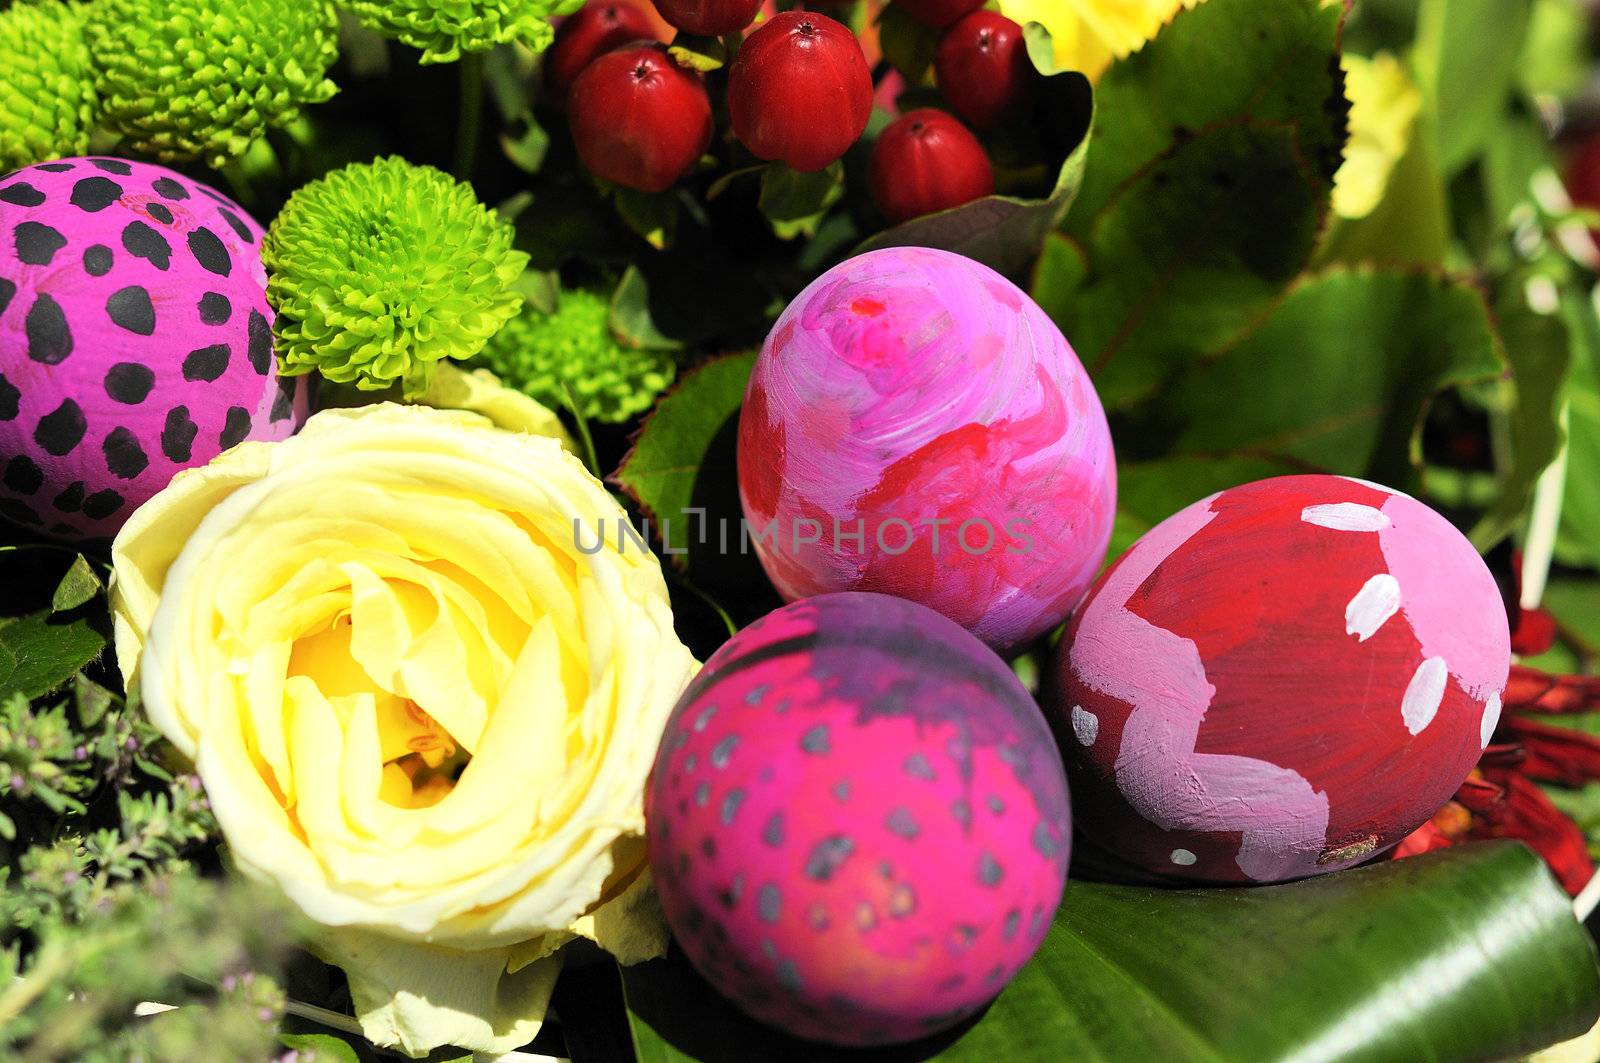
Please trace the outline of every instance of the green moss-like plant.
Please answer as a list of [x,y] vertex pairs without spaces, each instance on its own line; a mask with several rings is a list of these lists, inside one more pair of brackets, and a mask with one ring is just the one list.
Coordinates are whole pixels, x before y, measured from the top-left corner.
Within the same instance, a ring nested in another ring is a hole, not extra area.
[[482,52],[498,44],[516,40],[536,52],[544,50],[554,37],[549,18],[570,13],[582,6],[582,0],[346,0],[345,6],[369,29],[421,50],[423,64],[456,61],[465,52]]
[[293,375],[317,370],[325,379],[377,391],[400,381],[408,398],[426,390],[433,364],[444,358],[469,359],[519,310],[523,299],[509,287],[525,268],[529,256],[512,249],[513,229],[479,202],[470,187],[434,169],[391,157],[343,168],[296,191],[271,226],[262,251],[269,274],[268,297],[277,314],[275,329],[281,372]]
[[89,50],[84,37],[84,8],[83,4],[18,2],[0,12],[0,173],[44,161],[87,153],[97,111],[97,99]]
[[337,91],[325,72],[337,57],[337,16],[333,3],[323,0],[98,0],[89,8],[87,34],[106,126],[121,135],[131,150],[169,162],[201,161],[216,168],[243,154],[267,129],[289,124],[304,105],[324,102]]
[[608,328],[609,303],[601,294],[581,288],[563,291],[556,313],[544,314],[530,308],[509,323],[491,339],[478,361],[505,382],[554,410],[565,408],[568,393],[579,414],[591,420],[619,423],[647,409],[673,379],[676,367],[669,352],[622,347]]

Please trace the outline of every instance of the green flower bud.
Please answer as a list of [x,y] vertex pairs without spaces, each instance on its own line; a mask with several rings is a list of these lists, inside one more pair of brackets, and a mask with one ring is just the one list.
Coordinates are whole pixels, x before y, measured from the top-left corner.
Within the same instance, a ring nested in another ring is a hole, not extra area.
[[133,151],[169,162],[200,161],[217,168],[244,153],[267,129],[290,124],[304,105],[324,102],[337,91],[325,72],[337,57],[337,16],[333,3],[323,0],[98,0],[90,8],[86,37],[96,66],[105,122]]
[[97,110],[93,71],[84,34],[84,7],[80,4],[19,2],[0,12],[0,136],[0,173],[36,163],[87,153]]
[[379,391],[399,380],[409,398],[425,390],[435,361],[470,358],[520,307],[523,299],[510,288],[525,267],[529,256],[512,249],[513,229],[479,202],[471,188],[434,169],[391,157],[345,167],[297,190],[271,225],[262,250],[269,276],[268,297],[277,314],[275,329],[281,372],[292,375],[317,370],[325,379]]
[[463,52],[483,52],[497,44],[517,40],[536,52],[544,50],[554,37],[549,18],[577,10],[584,0],[345,0],[345,5],[369,29],[421,50],[423,64],[457,61]]
[[563,290],[557,312],[548,315],[528,308],[493,337],[477,361],[510,385],[552,409],[566,408],[565,393],[570,395],[579,413],[590,420],[619,423],[647,409],[674,378],[676,366],[669,352],[622,347],[614,338],[608,326],[609,306],[603,295],[584,289]]

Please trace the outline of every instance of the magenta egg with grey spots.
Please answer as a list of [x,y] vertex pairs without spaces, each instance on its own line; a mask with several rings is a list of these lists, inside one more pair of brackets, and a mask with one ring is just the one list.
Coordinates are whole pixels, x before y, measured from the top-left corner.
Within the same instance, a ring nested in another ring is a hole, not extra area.
[[43,534],[71,540],[107,538],[181,469],[201,465],[237,442],[286,438],[303,422],[308,408],[304,378],[278,378],[273,356],[272,323],[260,253],[263,230],[241,207],[209,187],[161,166],[112,158],[72,158],[28,167],[0,178],[0,517]]
[[902,1042],[937,1033],[972,1015],[1003,988],[1040,945],[1063,892],[1071,832],[1068,793],[1059,753],[1037,705],[1002,660],[963,628],[926,607],[878,593],[842,592],[796,601],[741,631],[714,655],[682,696],[666,731],[646,794],[647,835],[653,876],[676,941],[703,976],[749,1015],[805,1039],[860,1046]]

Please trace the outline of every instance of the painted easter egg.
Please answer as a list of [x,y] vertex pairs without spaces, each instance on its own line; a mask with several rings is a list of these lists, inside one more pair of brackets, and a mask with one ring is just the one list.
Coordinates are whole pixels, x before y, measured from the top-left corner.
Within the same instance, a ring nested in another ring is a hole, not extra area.
[[1061,713],[1079,827],[1087,839],[1137,868],[1163,875],[1216,882],[1274,882],[1350,867],[1398,843],[1448,800],[1475,764],[1495,729],[1510,665],[1507,615],[1494,580],[1472,545],[1439,514],[1403,493],[1344,477],[1305,475],[1270,479],[1230,489],[1191,505],[1149,531],[1101,577],[1076,614],[1057,656],[1055,708]]
[[1108,428],[1098,397],[1077,357],[1053,322],[1017,286],[978,262],[940,250],[906,246],[875,251],[850,259],[822,275],[787,307],[764,344],[747,387],[738,443],[739,484],[748,533],[773,584],[787,600],[839,589],[889,592],[934,608],[1003,652],[1057,625],[1079,599],[1103,558],[1115,510],[1115,470]]
[[203,464],[223,450],[246,439],[280,439],[291,434],[307,414],[304,378],[277,378],[259,246],[264,232],[241,208],[209,187],[160,166],[109,158],[75,158],[31,166],[0,179],[0,517],[45,534],[71,539],[111,537],[134,510],[184,468]]
[[717,652],[680,699],[659,752],[647,794],[647,830],[652,872],[677,943],[707,979],[749,1015],[805,1038],[852,1045],[888,1044],[928,1035],[967,1018],[997,993],[1039,946],[1063,891],[1070,838],[1068,795],[1058,750],[1036,705],[1001,659],[957,625],[922,606],[876,593],[842,592],[791,603],[740,632]]

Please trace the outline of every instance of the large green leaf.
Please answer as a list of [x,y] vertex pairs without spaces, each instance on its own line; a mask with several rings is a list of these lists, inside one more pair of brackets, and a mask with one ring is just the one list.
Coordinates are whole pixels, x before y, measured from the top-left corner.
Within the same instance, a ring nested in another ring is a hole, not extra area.
[[1219,125],[1247,120],[1280,125],[1294,131],[1309,167],[1326,190],[1341,162],[1347,112],[1337,48],[1340,7],[1311,0],[1211,0],[1180,13],[1141,51],[1111,66],[1098,84],[1093,147],[1081,190],[1068,217],[1068,232],[1081,236],[1127,183],[1194,133]]
[[717,997],[680,956],[623,970],[639,1063],[940,1060],[957,1063],[1044,1059],[1221,1063],[1292,1060],[1497,1060],[1577,1035],[1600,1014],[1600,979],[1590,938],[1573,916],[1568,900],[1537,858],[1519,843],[1495,842],[1460,847],[1282,886],[1170,890],[1073,881],[1039,953],[977,1022],[954,1037],[887,1052],[840,1052],[798,1042],[754,1024]]
[[[718,437],[724,433],[738,411],[755,356],[752,352],[715,360],[686,375],[646,419],[629,452],[612,478],[639,506],[667,553],[676,560],[686,555],[690,547],[706,542],[706,511],[694,504],[706,472],[706,459]],[[733,469],[718,470],[731,476]]]
[[1600,334],[1600,325],[1592,313],[1573,322],[1573,334],[1576,340],[1566,392],[1568,408],[1568,461],[1557,556],[1568,563],[1600,567]]
[[[1509,413],[1510,466],[1498,500],[1471,531],[1471,539],[1482,551],[1490,548],[1514,530],[1527,507],[1539,476],[1555,457],[1565,437],[1558,420],[1572,342],[1566,320],[1553,313],[1542,313],[1530,308],[1524,286],[1535,274],[1517,273],[1506,279],[1495,305],[1497,322],[1512,369],[1512,378],[1507,386],[1514,398]],[[1586,300],[1579,296],[1576,312],[1590,313]]]
[[41,696],[63,685],[99,654],[106,640],[87,620],[75,613],[40,613],[0,622],[0,699],[16,694],[31,698]]
[[1506,115],[1529,18],[1530,0],[1420,0],[1413,65],[1425,102],[1424,122],[1443,176],[1449,179],[1474,159],[1496,134]]
[[1235,344],[1190,369],[1143,411],[1140,445],[1165,448],[1155,451],[1216,458],[1238,456],[1368,477],[1398,486],[1414,483],[1422,420],[1434,396],[1443,388],[1493,376],[1506,367],[1483,298],[1471,285],[1428,272],[1335,271],[1306,279],[1263,321]]
[[1075,72],[1061,72],[1045,77],[1040,117],[1026,141],[1045,145],[1051,157],[1062,159],[1049,195],[1039,199],[1008,195],[991,195],[952,209],[912,219],[877,234],[858,245],[856,253],[891,246],[928,246],[958,252],[1011,276],[1019,276],[1034,261],[1046,236],[1059,225],[1075,198],[1086,167],[1095,97],[1087,78]]
[[1035,278],[1034,296],[1056,319],[1090,369],[1105,405],[1114,410],[1148,396],[1168,373],[1237,332],[1269,308],[1310,259],[1342,152],[1347,109],[1337,51],[1339,9],[1311,0],[1210,0],[1178,15],[1144,49],[1111,67],[1096,89],[1096,123],[1081,189],[1063,225],[1072,253],[1053,245]]
[[1069,289],[1059,275],[1041,276],[1034,295],[1059,324],[1091,372],[1103,402],[1113,410],[1151,393],[1170,372],[1233,334],[1273,303],[1310,257],[1315,242],[1319,215],[1317,177],[1304,166],[1292,128],[1245,121],[1217,126],[1192,135],[1149,164],[1106,205],[1077,245],[1085,264],[1079,287]]
[[1334,219],[1317,253],[1317,265],[1362,264],[1438,266],[1444,263],[1451,236],[1445,187],[1432,158],[1429,140],[1413,132],[1411,141],[1388,175],[1382,199],[1370,214],[1358,219]]

